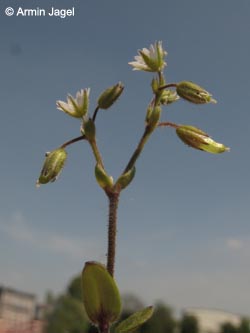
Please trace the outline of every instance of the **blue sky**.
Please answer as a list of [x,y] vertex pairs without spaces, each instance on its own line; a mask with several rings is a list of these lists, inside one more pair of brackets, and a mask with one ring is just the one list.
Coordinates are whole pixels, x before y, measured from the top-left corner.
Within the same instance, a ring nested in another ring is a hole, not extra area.
[[[151,98],[150,84],[152,77],[151,73],[133,72],[128,64],[140,49],[160,39],[168,52],[166,74],[168,82],[191,80],[207,88],[219,103],[199,106],[180,101],[164,110],[162,120],[194,125],[208,132],[214,139],[231,147],[230,153],[212,155],[191,149],[182,144],[171,129],[160,129],[155,132],[137,164],[137,173],[133,184],[121,194],[119,214],[116,278],[122,292],[133,292],[148,304],[160,298],[177,309],[192,306],[212,307],[249,315],[250,241],[249,136],[249,116],[250,2],[246,0],[235,1],[227,0],[205,2],[197,0],[181,1],[128,1],[30,0],[3,0],[0,5],[1,55],[0,67],[1,117],[0,145],[2,154],[0,166],[1,181],[0,242],[0,284],[36,293],[41,300],[48,289],[58,293],[63,290],[71,277],[80,272],[86,260],[105,261],[106,246],[107,200],[96,184],[93,173],[94,161],[87,143],[81,142],[69,147],[67,164],[57,182],[37,189],[35,183],[43,162],[44,153],[79,135],[80,122],[56,110],[55,100],[65,100],[67,93],[75,94],[78,89],[91,87],[91,111],[94,107],[100,92],[121,80],[126,88],[118,103],[109,110],[100,112],[97,121],[98,142],[107,169],[115,178],[122,171],[135,147],[143,130],[146,107]],[[75,16],[64,19],[52,17],[6,17],[4,11],[7,6],[29,8],[75,8]]]

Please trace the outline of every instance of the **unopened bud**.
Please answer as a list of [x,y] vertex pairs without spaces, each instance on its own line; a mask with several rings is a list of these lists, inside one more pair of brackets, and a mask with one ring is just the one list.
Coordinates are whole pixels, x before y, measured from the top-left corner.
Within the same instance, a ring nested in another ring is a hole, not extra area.
[[211,94],[204,89],[198,85],[192,82],[188,81],[182,81],[177,84],[176,90],[178,95],[184,99],[196,104],[216,103],[218,102],[214,99],[213,99]]
[[121,175],[116,182],[115,186],[122,190],[126,188],[131,182],[135,176],[136,168],[134,167],[127,172],[126,173]]
[[154,94],[158,93],[159,84],[157,79],[155,78],[153,78],[151,82],[151,85],[153,93],[156,93]]
[[215,154],[222,153],[226,151],[229,151],[230,149],[224,145],[220,143],[216,142],[204,132],[201,130],[193,126],[187,125],[181,125],[177,127],[176,132],[179,137],[184,143],[193,148],[205,151],[211,153]]
[[119,291],[114,279],[107,270],[104,265],[96,262],[87,262],[82,272],[83,301],[85,308],[87,314],[91,322],[99,327],[107,326],[107,327],[118,319],[121,311],[121,300]]
[[122,94],[124,87],[120,81],[119,83],[113,86],[106,89],[100,96],[98,100],[98,107],[102,109],[107,109],[112,106],[112,105],[119,97]]
[[95,125],[92,119],[88,118],[90,119],[87,119],[87,120],[83,122],[83,128],[81,132],[82,132],[82,134],[86,136],[86,137],[89,141],[93,141],[95,138]]
[[169,90],[164,90],[162,93],[160,101],[161,104],[164,105],[170,104],[176,101],[180,98],[175,91]]
[[107,174],[103,167],[99,164],[97,163],[95,167],[95,176],[98,183],[100,187],[104,189],[108,189],[112,187],[113,185],[113,178]]
[[147,112],[146,121],[147,125],[151,131],[153,131],[157,125],[159,121],[161,113],[161,107],[157,106],[156,106],[153,108],[149,107]]
[[37,180],[36,185],[38,188],[41,184],[45,184],[49,182],[54,182],[58,177],[63,168],[64,165],[67,157],[67,153],[66,152],[63,148],[60,148],[48,153],[47,152],[45,156],[46,156],[42,170],[38,180]]

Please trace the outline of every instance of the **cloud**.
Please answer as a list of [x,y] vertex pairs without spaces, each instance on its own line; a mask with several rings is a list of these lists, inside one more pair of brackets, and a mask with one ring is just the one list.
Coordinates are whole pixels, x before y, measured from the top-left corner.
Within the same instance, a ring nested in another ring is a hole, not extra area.
[[227,248],[231,249],[232,250],[237,250],[235,251],[242,249],[244,246],[244,241],[242,239],[234,238],[229,238],[226,240],[226,244]]
[[14,213],[9,219],[9,220],[2,223],[3,219],[1,219],[0,224],[0,230],[7,236],[11,239],[18,242],[25,243],[27,246],[32,245],[33,248],[41,249],[46,252],[54,253],[70,257],[78,260],[85,256],[91,255],[92,258],[94,256],[100,259],[100,253],[103,253],[102,242],[96,239],[91,239],[88,237],[87,239],[79,238],[72,236],[65,235],[61,235],[57,232],[56,234],[49,231],[42,232],[37,230],[29,224],[21,213]]

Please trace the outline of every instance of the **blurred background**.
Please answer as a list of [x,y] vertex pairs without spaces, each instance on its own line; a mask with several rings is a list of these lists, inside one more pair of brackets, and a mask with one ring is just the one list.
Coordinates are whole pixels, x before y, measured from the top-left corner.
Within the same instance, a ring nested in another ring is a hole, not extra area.
[[[207,154],[187,147],[177,137],[172,129],[162,128],[154,133],[137,164],[137,174],[131,186],[122,193],[118,215],[118,235],[116,269],[116,279],[122,294],[132,293],[145,304],[153,304],[159,301],[170,305],[178,313],[187,308],[202,308],[217,309],[243,316],[249,315],[250,248],[249,129],[250,114],[248,110],[249,91],[250,27],[250,2],[227,0],[205,2],[197,0],[115,1],[43,0],[1,0],[0,7],[1,46],[0,51],[0,90],[1,98],[0,127],[1,174],[0,247],[0,282],[2,288],[35,295],[37,303],[45,303],[48,290],[56,297],[64,293],[71,279],[78,275],[87,260],[106,261],[107,199],[94,181],[94,160],[89,147],[84,141],[68,147],[68,160],[58,182],[36,188],[35,184],[40,172],[45,152],[56,148],[66,141],[80,135],[80,122],[57,110],[55,100],[65,100],[68,93],[75,95],[79,89],[90,87],[91,111],[95,109],[97,98],[104,89],[120,81],[125,85],[125,90],[118,102],[109,110],[99,112],[97,120],[97,139],[107,170],[115,179],[126,165],[143,131],[146,108],[152,96],[150,85],[153,74],[133,71],[127,62],[132,61],[138,50],[160,40],[168,52],[166,74],[168,82],[187,80],[196,82],[211,92],[218,103],[198,106],[181,100],[165,109],[161,120],[197,126],[231,148],[231,152],[220,155]],[[75,8],[75,16],[63,18],[45,16],[5,16],[5,9],[10,6],[16,11],[20,8]]]

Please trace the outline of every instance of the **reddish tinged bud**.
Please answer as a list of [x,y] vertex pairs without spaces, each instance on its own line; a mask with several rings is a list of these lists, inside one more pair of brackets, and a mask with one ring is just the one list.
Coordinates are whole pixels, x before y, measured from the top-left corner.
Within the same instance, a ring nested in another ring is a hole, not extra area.
[[187,125],[181,125],[177,127],[176,132],[179,138],[186,144],[193,148],[205,151],[211,153],[215,154],[222,153],[226,151],[229,151],[230,149],[224,145],[220,143],[216,142],[204,132],[201,130],[193,126]]
[[182,81],[177,84],[176,91],[179,96],[184,99],[195,104],[218,103],[215,99],[213,99],[211,94],[204,89],[198,85],[192,82],[188,81]]

